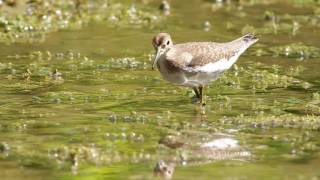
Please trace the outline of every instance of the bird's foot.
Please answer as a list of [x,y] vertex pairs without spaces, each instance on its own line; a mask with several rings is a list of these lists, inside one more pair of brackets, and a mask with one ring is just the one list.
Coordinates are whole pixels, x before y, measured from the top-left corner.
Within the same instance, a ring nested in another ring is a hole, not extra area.
[[205,115],[206,111],[206,103],[204,102],[199,102],[201,103],[200,106],[201,115]]
[[200,113],[201,115],[205,115],[206,113],[206,109],[204,105],[201,105],[200,109]]
[[192,103],[195,104],[199,104],[200,102],[200,98],[199,98],[196,96],[195,95],[192,99]]

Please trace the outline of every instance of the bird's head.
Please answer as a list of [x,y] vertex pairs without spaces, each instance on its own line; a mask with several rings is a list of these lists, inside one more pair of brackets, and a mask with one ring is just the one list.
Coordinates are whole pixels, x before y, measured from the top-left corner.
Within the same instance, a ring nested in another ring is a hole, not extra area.
[[155,65],[156,65],[158,60],[163,53],[166,52],[169,48],[173,46],[173,43],[171,38],[169,34],[165,33],[160,33],[154,37],[152,41],[153,47],[155,48],[156,52],[156,54],[154,59],[152,63],[152,69],[154,69]]

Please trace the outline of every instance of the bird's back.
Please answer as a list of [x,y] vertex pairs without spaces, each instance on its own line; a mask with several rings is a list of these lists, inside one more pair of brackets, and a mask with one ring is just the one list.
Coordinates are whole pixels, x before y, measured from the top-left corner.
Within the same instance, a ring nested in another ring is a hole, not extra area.
[[252,34],[248,34],[244,36],[233,41],[224,43],[208,42],[192,42],[174,45],[166,54],[166,60],[171,63],[175,66],[186,69],[203,66],[209,63],[214,63],[224,59],[228,60],[235,56],[239,56],[241,54],[250,46],[255,43],[258,39]]

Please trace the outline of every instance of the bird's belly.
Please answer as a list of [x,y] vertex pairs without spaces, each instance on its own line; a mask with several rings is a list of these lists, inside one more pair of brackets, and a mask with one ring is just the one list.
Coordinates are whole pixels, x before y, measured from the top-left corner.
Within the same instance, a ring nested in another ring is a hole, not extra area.
[[158,68],[164,79],[172,83],[182,86],[193,87],[197,87],[201,85],[205,85],[212,81],[216,80],[224,71],[225,70],[219,70],[208,72],[192,72],[186,71],[177,67],[170,65],[165,59],[161,59],[158,63]]
[[205,85],[211,82],[212,81],[216,80],[223,72],[224,71],[217,71],[215,72],[209,72],[211,73],[204,72],[192,73],[186,72],[185,74],[187,81],[185,82],[186,86],[192,86],[192,87],[196,86]]
[[159,70],[165,80],[166,80],[177,85],[191,87],[197,87],[201,85],[205,85],[212,81],[216,80],[223,72],[222,71],[210,72],[211,73],[203,72],[189,72],[181,70],[177,71],[169,71],[160,64],[159,65]]

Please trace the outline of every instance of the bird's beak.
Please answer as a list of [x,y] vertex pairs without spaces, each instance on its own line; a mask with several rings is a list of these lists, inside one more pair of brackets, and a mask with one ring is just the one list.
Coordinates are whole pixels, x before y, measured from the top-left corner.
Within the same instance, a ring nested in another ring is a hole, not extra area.
[[162,53],[162,50],[160,49],[158,49],[154,58],[152,62],[152,70],[154,70],[158,60],[159,60],[160,57]]

